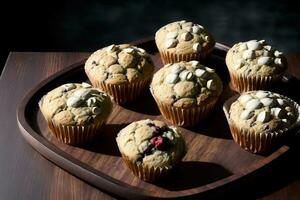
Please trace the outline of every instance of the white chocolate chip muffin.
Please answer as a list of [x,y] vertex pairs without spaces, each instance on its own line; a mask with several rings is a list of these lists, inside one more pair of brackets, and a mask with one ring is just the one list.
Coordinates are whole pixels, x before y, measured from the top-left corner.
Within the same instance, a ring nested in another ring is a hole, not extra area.
[[161,58],[164,64],[177,62],[182,61],[198,60],[202,60],[210,54],[214,47],[215,43],[214,39],[210,33],[201,25],[190,22],[184,20],[171,23],[164,26],[157,31],[155,37],[155,41],[161,56]]
[[117,104],[123,104],[135,100],[148,86],[154,71],[154,66],[150,57],[145,50],[128,44],[116,45],[114,44],[101,49],[93,53],[87,60],[85,64],[85,71],[89,79],[94,86],[109,94]]
[[116,139],[120,151],[123,159],[127,165],[133,172],[137,176],[143,180],[152,182],[162,177],[172,169],[174,165],[181,161],[181,160],[185,154],[185,144],[184,140],[177,129],[160,121],[147,119],[131,123],[120,131]]
[[94,138],[98,134],[101,127],[105,122],[112,110],[112,105],[110,99],[106,94],[101,92],[87,83],[78,84],[76,83],[68,83],[54,89],[43,96],[39,102],[39,107],[49,126],[54,136],[65,143],[75,145],[80,145]]
[[297,103],[286,97],[273,92],[258,90],[260,91],[254,91],[243,93],[231,106],[229,112],[229,124],[233,138],[242,148],[254,153],[267,153],[279,145],[292,128],[299,126],[300,120],[300,109]]
[[228,52],[226,56],[226,63],[230,74],[232,86],[239,92],[249,91],[254,90],[265,89],[269,87],[272,83],[279,80],[282,76],[287,67],[287,63],[283,53],[273,48],[263,40],[258,41],[256,40],[251,40],[246,42],[241,42],[233,46]]
[[168,64],[156,72],[151,83],[150,88],[152,94],[163,116],[174,124],[181,126],[192,126],[198,123],[199,121],[207,116],[213,108],[219,97],[222,92],[222,82],[218,75],[216,74],[214,69],[202,65],[197,61],[181,62],[172,64]]

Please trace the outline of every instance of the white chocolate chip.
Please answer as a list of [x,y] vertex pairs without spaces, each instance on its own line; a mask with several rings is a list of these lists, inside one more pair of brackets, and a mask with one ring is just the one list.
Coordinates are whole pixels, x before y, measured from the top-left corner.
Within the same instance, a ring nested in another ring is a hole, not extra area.
[[194,25],[192,28],[192,32],[195,34],[199,34],[203,29],[204,28],[198,25]]
[[214,69],[207,67],[205,67],[205,70],[210,73],[214,73],[216,71]]
[[89,84],[85,82],[81,82],[83,83],[81,84],[83,88],[90,88],[93,87]]
[[242,103],[241,104],[245,105],[249,100],[253,99],[254,98],[250,95],[246,94],[242,95],[241,95],[238,100]]
[[168,131],[162,134],[164,135],[162,136],[166,137],[171,140],[174,140],[174,137],[171,131]]
[[170,48],[175,47],[177,44],[177,40],[173,39],[169,39],[165,41],[165,46],[167,49]]
[[79,98],[85,99],[86,97],[90,95],[90,90],[83,88],[82,89],[78,89],[80,90],[75,91],[73,95]]
[[268,96],[268,93],[264,91],[257,91],[255,95],[257,97],[261,99],[262,98],[264,98]]
[[288,112],[287,115],[287,116],[292,117],[294,117],[294,114],[292,112]]
[[215,81],[212,79],[211,79],[207,81],[207,88],[211,90],[216,90],[217,89]]
[[274,104],[274,100],[270,98],[262,98],[260,101],[262,102],[264,106],[272,106],[270,105]]
[[246,120],[250,119],[254,114],[254,112],[253,111],[245,110],[241,113],[240,117],[241,119]]
[[79,97],[71,96],[71,97],[67,99],[66,103],[68,107],[75,107],[75,108],[79,106],[82,102],[82,101]]
[[92,113],[96,115],[100,114],[101,112],[101,108],[97,107],[93,107],[92,109]]
[[68,84],[63,85],[64,89],[67,91],[71,90],[76,88],[75,84],[70,83]]
[[251,59],[255,57],[255,54],[253,50],[245,50],[243,53],[242,57],[245,59]]
[[286,104],[286,100],[278,98],[277,101],[277,102],[280,106],[284,106]]
[[188,70],[186,70],[182,71],[179,75],[180,79],[183,81],[187,80],[187,76],[189,72]]
[[172,84],[176,83],[178,79],[178,75],[173,73],[167,75],[165,80],[166,80],[167,83]]
[[256,120],[260,122],[264,123],[268,121],[269,121],[270,117],[270,113],[267,111],[263,111],[259,113]]
[[207,91],[207,88],[203,87],[201,89],[201,93],[203,93]]
[[134,51],[134,49],[132,48],[127,48],[123,49],[123,51],[129,54],[133,53]]
[[195,68],[200,66],[201,64],[200,65],[199,61],[193,60],[189,62],[192,66],[193,67]]
[[112,52],[116,51],[117,47],[117,46],[113,44],[109,46],[105,49],[107,50],[105,51]]
[[274,63],[278,65],[279,66],[283,66],[283,64],[281,58],[275,58]]
[[264,45],[266,41],[265,40],[262,40],[258,41],[258,42],[263,45],[263,43]]
[[277,50],[274,52],[274,54],[277,58],[278,57],[282,55],[283,53]]
[[271,108],[271,111],[272,115],[273,115],[278,118],[282,118],[284,114],[284,112],[281,108],[277,107],[275,108]]
[[257,62],[258,62],[258,65],[266,65],[268,64],[273,60],[269,57],[267,57],[263,56],[265,57],[260,57]]
[[285,110],[289,112],[293,111],[291,110],[293,109],[289,106],[285,107]]
[[192,47],[195,52],[197,52],[201,51],[202,47],[200,43],[195,43],[195,45],[194,43]]
[[186,75],[186,80],[190,81],[191,80],[192,80],[194,75],[193,74],[192,72],[188,72],[187,77]]
[[196,69],[195,71],[195,75],[198,77],[205,77],[206,73],[206,71],[202,69]]
[[287,123],[287,119],[281,119],[282,122]]
[[251,111],[255,111],[253,110],[258,109],[262,107],[262,102],[261,104],[260,100],[256,99],[252,99],[250,100],[246,103],[245,108]]
[[245,43],[241,43],[238,48],[239,51],[242,51],[247,50],[247,45]]
[[178,36],[178,32],[174,32],[176,31],[167,33],[166,38],[169,39],[174,39]]
[[255,40],[250,40],[252,41],[249,41],[246,43],[249,50],[257,50],[261,48],[261,44]]
[[145,50],[141,48],[137,48],[137,49],[140,53],[145,54],[147,52]]
[[88,106],[89,107],[90,107],[95,104],[97,100],[96,97],[91,97],[86,101]]
[[177,74],[179,73],[184,69],[180,64],[176,63],[172,65],[171,70],[172,73]]
[[273,48],[269,45],[265,45],[263,48],[268,50],[269,51]]
[[189,32],[186,32],[182,33],[180,37],[181,37],[182,40],[187,41],[191,40],[193,37],[191,33]]

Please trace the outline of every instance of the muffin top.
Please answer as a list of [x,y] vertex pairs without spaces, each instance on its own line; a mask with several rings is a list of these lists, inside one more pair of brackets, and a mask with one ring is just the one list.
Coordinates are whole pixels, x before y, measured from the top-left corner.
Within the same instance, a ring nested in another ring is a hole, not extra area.
[[244,93],[231,105],[229,113],[230,117],[234,124],[241,128],[252,130],[257,133],[266,133],[289,128],[295,124],[296,122],[299,123],[299,107],[295,102],[288,98],[279,94],[266,91],[258,90],[260,91],[253,91]]
[[64,125],[82,125],[91,124],[99,120],[105,119],[111,113],[112,105],[110,99],[106,94],[101,92],[97,89],[92,87],[87,83],[78,84],[76,83],[68,83],[54,89],[46,94],[42,98],[39,102],[39,106],[43,114],[47,120],[52,120],[57,123]]
[[133,162],[140,163],[149,167],[167,167],[171,166],[177,162],[181,160],[185,153],[185,144],[184,140],[177,129],[172,126],[168,126],[163,122],[155,120],[146,119],[146,120],[137,121],[130,124],[126,127],[121,130],[118,135],[116,139],[120,152],[126,156]]
[[191,61],[187,62],[183,61],[181,62],[172,64],[168,64],[155,73],[151,85],[151,90],[152,94],[162,102],[166,104],[171,105],[176,107],[187,108],[191,107],[198,106],[202,103],[208,102],[217,98],[221,94],[222,90],[222,84],[221,80],[217,74],[216,74],[214,69],[209,68],[202,65],[197,61]]
[[194,24],[193,22],[188,22],[184,20],[182,21],[177,21],[166,25],[161,28],[156,32],[155,39],[157,45],[159,49],[163,51],[167,51],[171,53],[183,54],[198,53],[205,50],[213,48],[215,44],[215,42],[211,34],[202,26],[198,24]]
[[86,73],[94,77],[98,81],[104,82],[108,84],[118,84],[131,83],[136,81],[143,80],[146,78],[151,78],[154,70],[154,66],[152,61],[150,57],[145,50],[128,44],[116,45],[113,44],[107,47],[101,49],[93,53],[87,60],[85,64],[85,69]]
[[274,76],[282,74],[286,68],[286,60],[282,52],[275,49],[268,44],[267,44],[265,40],[261,40],[259,41],[255,40],[251,40],[246,42],[241,42],[233,46],[228,52],[226,56],[226,63],[230,71],[235,71],[235,73],[247,75],[252,76]]

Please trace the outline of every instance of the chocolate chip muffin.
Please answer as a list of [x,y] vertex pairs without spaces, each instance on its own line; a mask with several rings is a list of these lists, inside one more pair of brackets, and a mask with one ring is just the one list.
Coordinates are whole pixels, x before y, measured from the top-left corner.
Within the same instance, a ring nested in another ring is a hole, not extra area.
[[251,40],[246,42],[241,42],[233,46],[228,52],[226,56],[226,62],[230,75],[233,88],[239,92],[263,89],[269,88],[271,84],[281,79],[282,76],[287,67],[287,63],[283,53],[273,48],[263,40],[258,41],[256,40]]
[[197,61],[191,61],[187,62],[183,61],[181,62],[172,64],[168,64],[155,73],[150,88],[152,94],[163,116],[172,123],[181,126],[192,126],[198,123],[202,119],[208,116],[208,115],[213,108],[219,97],[222,92],[222,82],[218,75],[216,74],[214,69],[202,65]]
[[210,54],[214,47],[215,41],[211,34],[201,25],[190,22],[184,21],[177,21],[166,25],[159,29],[156,33],[155,37],[155,41],[161,56],[161,58],[164,64],[178,62],[183,61],[198,60],[202,60]]
[[128,44],[116,45],[114,44],[101,49],[93,53],[87,60],[85,64],[85,71],[89,79],[94,86],[107,93],[113,98],[116,103],[123,104],[135,100],[148,86],[151,80],[154,70],[154,66],[150,57],[145,50]]
[[133,172],[138,177],[145,181],[153,182],[165,175],[182,159],[185,154],[185,144],[184,140],[177,129],[160,121],[146,119],[148,120],[135,121],[120,131],[116,139],[119,149],[126,164]]
[[112,105],[110,99],[106,94],[101,92],[87,83],[78,84],[76,83],[68,83],[54,89],[43,96],[39,102],[39,107],[49,126],[54,136],[61,141],[67,144],[80,145],[93,139],[98,134],[101,127],[105,122],[112,110]]
[[300,114],[300,109],[298,104],[292,100],[279,94],[261,90],[259,91],[254,91],[243,93],[231,106],[229,112],[229,118],[228,120],[232,135],[235,141],[243,148],[254,153],[269,153],[275,148],[283,142],[283,138],[287,136],[291,129],[299,126],[300,119],[299,112]]

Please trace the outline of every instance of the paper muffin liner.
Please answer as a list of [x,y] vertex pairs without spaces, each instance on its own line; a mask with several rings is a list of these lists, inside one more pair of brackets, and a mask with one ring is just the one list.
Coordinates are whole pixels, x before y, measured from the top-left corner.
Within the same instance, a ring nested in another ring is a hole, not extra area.
[[208,102],[202,103],[196,107],[188,108],[181,108],[166,104],[158,100],[152,92],[151,92],[158,106],[160,111],[164,118],[171,122],[172,124],[180,126],[187,127],[193,126],[197,124],[203,119],[209,116],[209,115],[213,109],[217,101],[217,98],[212,100]]
[[258,76],[250,76],[242,75],[244,74],[239,75],[231,71],[229,71],[231,82],[233,89],[240,93],[248,91],[257,90],[263,90],[268,88],[275,82],[279,80],[280,76],[273,77],[271,76],[264,76],[266,77]]
[[79,126],[81,125],[64,125],[57,123],[50,119],[48,120],[47,120],[49,128],[51,129],[51,133],[59,140],[67,144],[74,145],[81,145],[92,140],[92,139],[100,133],[99,131],[102,126],[105,122],[104,120],[100,120],[100,121],[94,124]]
[[285,99],[287,99],[294,104],[294,106],[296,109],[298,113],[298,117],[294,123],[291,127],[271,132],[266,133],[264,132],[257,133],[257,132],[241,128],[234,124],[234,123],[231,119],[227,119],[231,132],[233,138],[235,142],[241,146],[241,148],[253,153],[266,155],[270,153],[284,143],[285,139],[290,136],[294,129],[299,128],[300,126],[300,108],[298,104],[294,101],[288,98]]
[[130,102],[138,98],[144,91],[149,86],[151,79],[151,77],[146,79],[131,83],[117,84],[108,84],[102,81],[97,80],[92,76],[88,74],[87,74],[93,86],[98,88],[102,91],[110,95],[116,103],[120,105],[125,103]]
[[194,60],[203,61],[212,51],[214,47],[212,46],[211,48],[207,49],[206,50],[202,52],[202,51],[197,53],[185,54],[180,54],[172,53],[161,51],[160,52],[160,56],[163,64],[165,65],[169,63],[174,63],[182,61],[189,61]]
[[127,166],[133,173],[134,175],[138,177],[144,181],[149,182],[154,182],[160,179],[169,173],[169,172],[174,168],[170,166],[162,167],[148,167],[142,164],[138,164],[134,162],[131,161],[126,155],[122,154],[122,158],[124,162]]

